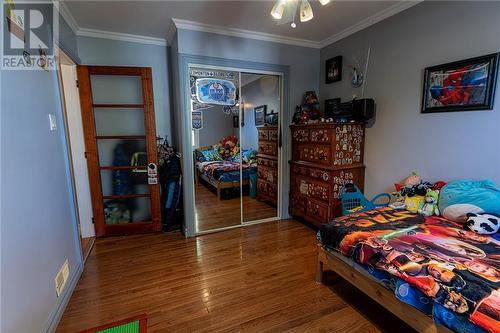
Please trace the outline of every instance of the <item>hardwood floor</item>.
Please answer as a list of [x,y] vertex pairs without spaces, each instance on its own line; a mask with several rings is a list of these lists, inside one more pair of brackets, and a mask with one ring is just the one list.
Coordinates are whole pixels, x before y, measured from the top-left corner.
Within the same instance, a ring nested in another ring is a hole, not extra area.
[[148,318],[148,333],[163,332],[413,332],[409,327],[345,281],[325,273],[325,286],[314,281],[316,262],[316,247],[315,232],[296,221],[291,220],[254,225],[188,239],[179,234],[163,234],[130,236],[99,239],[88,259],[85,269],[56,332],[74,332],[132,316],[146,313]]
[[[217,195],[213,193],[204,185],[200,182],[195,186],[196,192],[195,198],[196,206],[196,217],[199,231],[205,231],[225,227],[237,225],[241,223],[240,196],[234,196],[229,199],[218,200]],[[243,217],[245,222],[268,218],[277,216],[277,208],[266,203],[253,199],[248,195],[243,195]]]

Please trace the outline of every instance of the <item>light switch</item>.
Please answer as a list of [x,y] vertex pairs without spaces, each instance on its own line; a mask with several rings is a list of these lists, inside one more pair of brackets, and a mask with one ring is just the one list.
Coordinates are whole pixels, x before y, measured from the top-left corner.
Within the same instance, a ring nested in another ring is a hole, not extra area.
[[57,129],[57,123],[55,114],[51,113],[49,115],[48,113],[49,121],[50,131],[56,131]]

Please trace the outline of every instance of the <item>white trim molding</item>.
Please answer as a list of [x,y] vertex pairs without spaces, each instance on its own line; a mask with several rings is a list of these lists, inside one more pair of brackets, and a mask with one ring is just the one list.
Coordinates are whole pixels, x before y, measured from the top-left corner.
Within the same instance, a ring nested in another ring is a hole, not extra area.
[[175,37],[177,29],[205,32],[229,36],[265,41],[285,44],[319,49],[323,48],[366,28],[422,2],[424,0],[404,0],[397,2],[393,5],[372,15],[345,29],[327,38],[320,41],[314,41],[298,38],[254,31],[208,24],[187,20],[173,18],[166,34],[166,38],[161,38],[131,34],[79,27],[77,22],[63,1],[60,1],[60,11],[61,15],[76,35],[80,36],[100,38],[132,42],[162,46],[171,45]]
[[153,37],[138,35],[122,33],[93,29],[79,28],[75,35],[79,36],[101,38],[115,40],[131,42],[147,44],[153,45],[166,46],[167,44],[166,39],[162,38]]
[[404,0],[397,3],[364,19],[361,21],[319,42],[319,48],[323,48],[338,41],[366,28],[401,12],[424,1],[422,0]]
[[319,42],[285,36],[254,31],[235,28],[225,27],[186,20],[171,18],[175,25],[176,29],[180,29],[204,32],[236,37],[259,40],[292,45],[306,47],[315,48],[319,48]]
[[67,7],[65,2],[61,1],[59,1],[59,12],[68,25],[75,34],[76,34],[79,28],[77,21],[75,19]]

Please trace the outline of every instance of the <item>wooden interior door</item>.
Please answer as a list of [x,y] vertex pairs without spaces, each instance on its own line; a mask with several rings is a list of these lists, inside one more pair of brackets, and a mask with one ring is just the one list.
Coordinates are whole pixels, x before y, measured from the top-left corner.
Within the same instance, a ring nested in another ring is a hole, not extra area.
[[161,231],[160,191],[157,175],[157,156],[151,69],[142,67],[78,66],[77,71],[88,169],[96,236],[118,235]]

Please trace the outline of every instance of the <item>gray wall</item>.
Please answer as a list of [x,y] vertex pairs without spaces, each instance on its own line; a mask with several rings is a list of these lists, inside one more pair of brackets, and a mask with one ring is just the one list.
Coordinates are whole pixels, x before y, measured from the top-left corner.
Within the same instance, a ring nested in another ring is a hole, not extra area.
[[219,142],[223,137],[234,134],[233,123],[233,115],[224,113],[221,106],[215,106],[210,108],[202,110],[203,116],[203,121],[204,125],[203,129],[199,130],[199,143],[200,147],[213,145]]
[[321,50],[321,73],[324,73],[324,61],[338,55],[344,56],[343,77],[342,82],[325,85],[322,77],[320,92],[321,99],[337,97],[349,100],[354,93],[360,97],[361,89],[351,88],[348,67],[357,57],[363,67],[368,47],[371,42],[371,54],[364,96],[374,98],[377,105],[376,123],[367,130],[365,150],[366,178],[366,192],[370,195],[390,189],[392,184],[408,175],[412,170],[418,170],[424,178],[451,180],[461,178],[491,179],[500,185],[500,104],[499,83],[494,111],[478,111],[426,114],[420,114],[422,90],[423,72],[425,67],[500,51],[500,2],[439,2],[429,1],[420,4]]
[[258,133],[255,122],[254,108],[263,105],[267,105],[267,111],[280,112],[279,77],[276,76],[266,75],[242,87],[241,92],[243,101],[245,106],[244,110],[245,114],[244,119],[246,124],[241,129],[241,140],[243,149],[250,149],[258,150]]
[[78,48],[81,64],[90,65],[129,66],[148,67],[152,68],[155,110],[157,135],[163,136],[167,135],[170,142],[172,142],[172,119],[170,91],[170,76],[168,64],[169,60],[167,47],[161,46],[96,38],[86,37],[78,37]]
[[[80,248],[76,236],[76,219],[69,182],[69,168],[62,110],[56,71],[5,71],[0,72],[2,82],[1,89],[1,180],[1,269],[1,324],[0,329],[1,333],[38,332],[54,330],[81,272]],[[55,291],[54,280],[56,274],[66,259],[69,259],[70,277],[63,294],[58,298]],[[48,113],[55,113],[59,130],[53,132],[49,131]],[[76,45],[75,36],[67,31],[61,38],[66,46]]]

